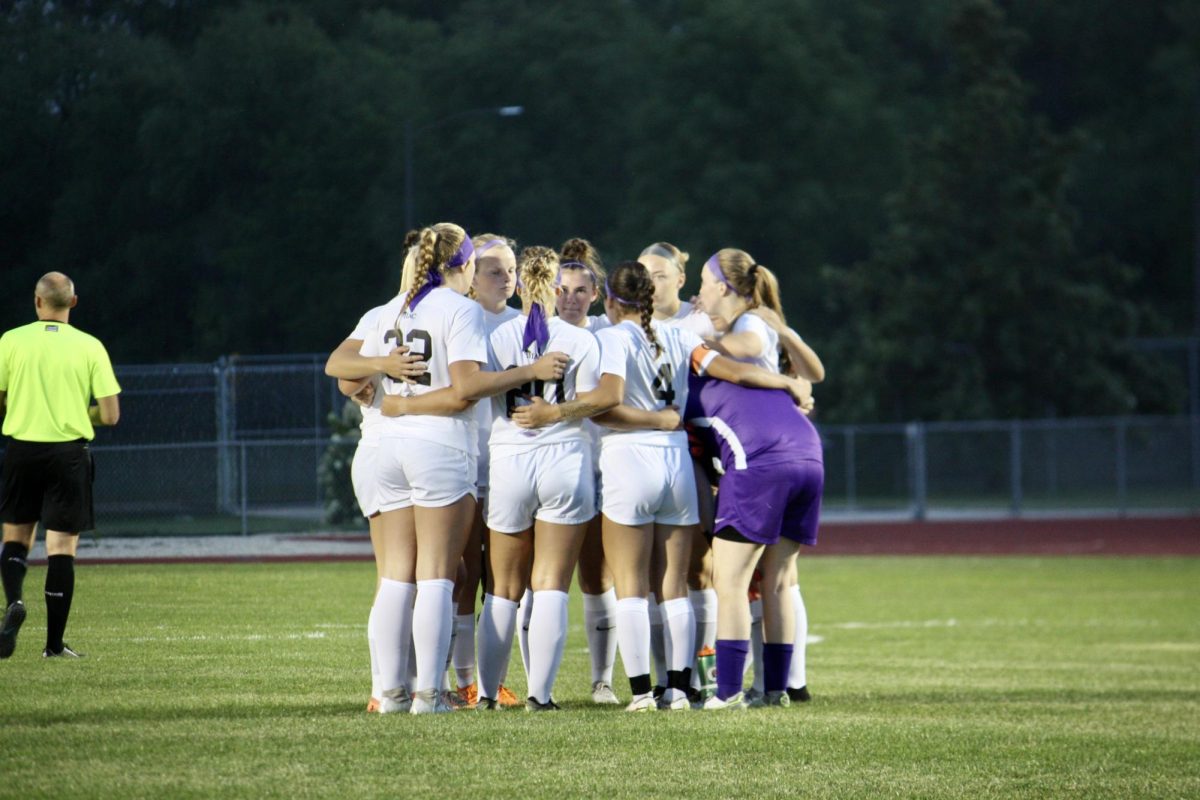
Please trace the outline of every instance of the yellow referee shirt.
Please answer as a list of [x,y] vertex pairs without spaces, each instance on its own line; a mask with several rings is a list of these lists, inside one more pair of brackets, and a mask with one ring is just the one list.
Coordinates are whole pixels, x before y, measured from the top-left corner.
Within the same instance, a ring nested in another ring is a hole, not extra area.
[[18,440],[33,442],[60,442],[94,438],[94,430],[87,413],[92,399],[117,395],[120,391],[107,351],[99,340],[62,322],[47,320],[39,321],[10,330],[0,337],[0,391],[7,392],[3,434]]

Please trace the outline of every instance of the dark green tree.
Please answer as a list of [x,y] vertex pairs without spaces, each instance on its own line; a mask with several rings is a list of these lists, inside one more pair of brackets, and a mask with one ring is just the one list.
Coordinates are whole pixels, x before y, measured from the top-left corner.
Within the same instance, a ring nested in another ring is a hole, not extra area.
[[834,380],[826,407],[838,418],[862,420],[948,419],[1118,413],[1139,411],[1139,390],[1148,379],[1127,348],[1139,329],[1140,309],[1125,296],[1135,272],[1111,257],[1083,255],[1075,243],[1076,216],[1064,197],[1077,137],[1056,135],[1028,109],[1029,88],[1013,68],[1020,37],[991,0],[963,0],[948,27],[951,56],[942,121],[913,146],[909,175],[889,201],[889,225],[871,257],[850,267],[828,270],[835,313],[843,321],[830,360]]

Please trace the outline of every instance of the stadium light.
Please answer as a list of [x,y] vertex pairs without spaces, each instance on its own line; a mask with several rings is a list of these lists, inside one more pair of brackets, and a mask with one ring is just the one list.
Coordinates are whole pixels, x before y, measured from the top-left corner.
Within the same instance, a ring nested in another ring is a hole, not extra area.
[[412,230],[414,226],[415,208],[414,195],[415,197],[414,162],[413,153],[415,136],[431,129],[466,116],[481,115],[493,115],[503,117],[514,117],[522,115],[525,109],[523,105],[508,105],[473,108],[458,112],[414,128],[411,120],[406,121],[404,142],[405,200],[405,231]]

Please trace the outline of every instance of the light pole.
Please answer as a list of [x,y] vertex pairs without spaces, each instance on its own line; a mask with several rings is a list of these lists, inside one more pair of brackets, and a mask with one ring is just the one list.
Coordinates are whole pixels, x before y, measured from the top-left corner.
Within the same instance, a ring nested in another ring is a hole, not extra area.
[[524,107],[520,105],[496,106],[469,109],[455,113],[418,127],[414,128],[411,120],[406,121],[404,141],[405,203],[405,231],[412,230],[414,226],[414,165],[413,150],[415,137],[421,133],[451,121],[470,115],[493,115],[503,117],[513,117],[523,115]]

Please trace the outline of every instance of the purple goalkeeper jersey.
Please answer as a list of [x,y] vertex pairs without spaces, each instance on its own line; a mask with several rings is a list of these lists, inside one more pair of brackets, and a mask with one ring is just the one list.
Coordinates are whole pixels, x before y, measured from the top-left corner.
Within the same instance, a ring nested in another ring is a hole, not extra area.
[[746,469],[747,463],[766,464],[800,460],[824,462],[820,436],[810,421],[796,406],[787,391],[750,388],[708,377],[698,377],[693,374],[690,378],[685,420],[696,428],[707,445],[718,449],[723,470],[727,473],[731,470]]

